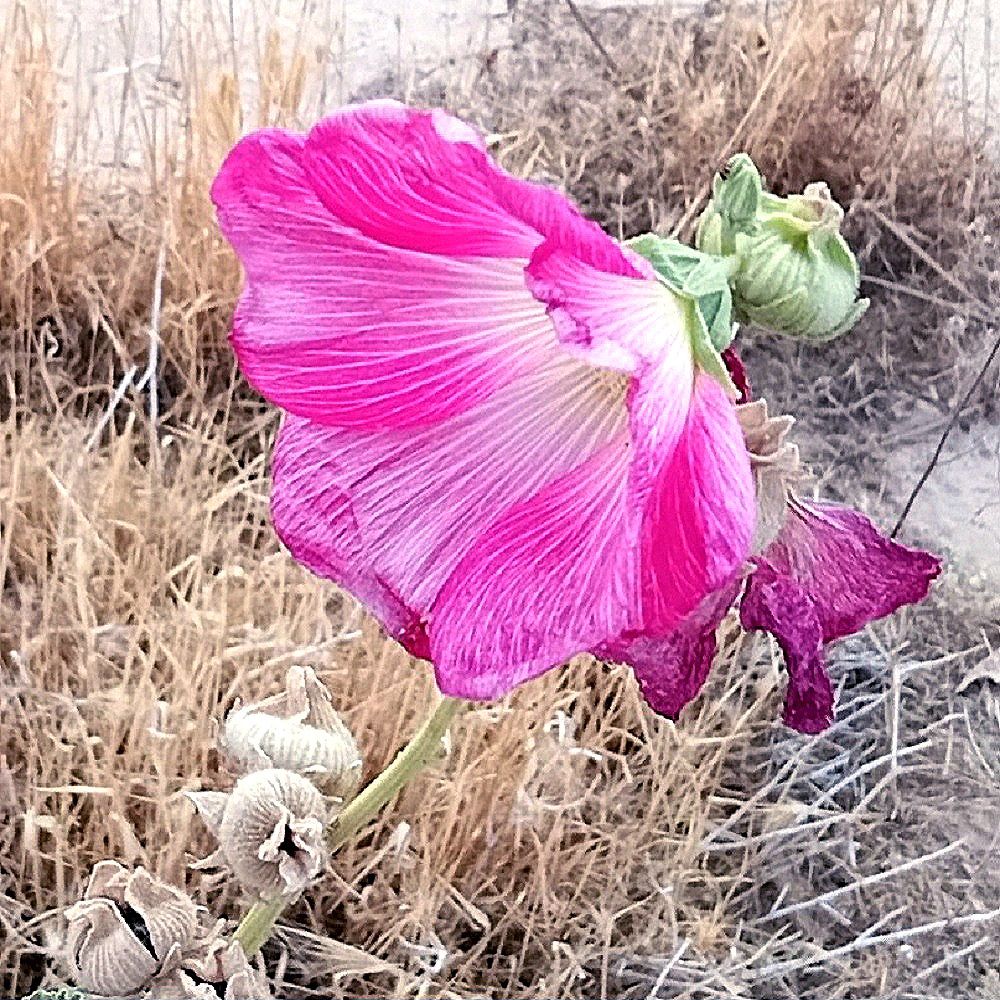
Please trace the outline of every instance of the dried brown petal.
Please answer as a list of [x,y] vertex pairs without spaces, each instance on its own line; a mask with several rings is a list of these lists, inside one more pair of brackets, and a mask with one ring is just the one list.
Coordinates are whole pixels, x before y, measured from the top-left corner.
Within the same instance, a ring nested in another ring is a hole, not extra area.
[[803,477],[797,446],[787,439],[795,419],[788,415],[769,417],[767,401],[760,399],[737,407],[737,414],[750,457],[755,479],[758,513],[752,548],[754,554],[761,553],[777,536],[786,519],[788,493]]
[[151,985],[147,994],[148,1000],[246,1000],[270,1000],[271,994],[266,976],[251,964],[238,943],[215,940],[209,945],[205,954],[186,960],[183,967],[157,980]]
[[273,768],[283,768],[307,777],[327,794],[347,800],[356,792],[361,772],[361,756],[352,734],[333,707],[331,695],[310,666],[291,666],[286,677],[286,690],[280,694],[249,705],[235,707],[226,718],[220,738],[220,746],[234,770],[244,772]]

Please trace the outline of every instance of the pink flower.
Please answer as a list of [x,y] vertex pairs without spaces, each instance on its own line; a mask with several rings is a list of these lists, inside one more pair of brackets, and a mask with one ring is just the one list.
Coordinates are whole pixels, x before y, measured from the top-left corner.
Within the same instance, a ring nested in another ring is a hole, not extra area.
[[627,660],[631,642],[666,639],[693,626],[704,598],[740,579],[754,529],[751,468],[732,404],[719,382],[696,368],[683,304],[642,259],[608,237],[554,190],[515,179],[493,164],[476,132],[448,115],[380,102],[345,109],[302,135],[268,129],[248,136],[230,153],[212,189],[222,227],[246,266],[246,287],[236,313],[232,340],[245,374],[262,393],[288,412],[274,451],[272,508],[275,527],[295,558],[357,594],[412,653],[433,660],[442,692],[477,699],[495,698],[583,650],[613,650]]
[[689,303],[670,290],[643,258],[612,240],[555,191],[513,178],[491,162],[478,133],[445,113],[376,102],[344,109],[303,135],[269,129],[246,137],[231,151],[212,188],[221,226],[243,261],[247,282],[234,319],[233,344],[248,380],[287,413],[274,450],[272,509],[275,528],[296,559],[358,595],[412,654],[432,660],[443,693],[490,700],[585,650],[632,665],[653,708],[673,716],[697,693],[712,662],[715,626],[739,594],[754,531],[755,499],[750,460],[727,388],[696,364]]
[[929,553],[903,546],[880,534],[873,524],[860,512],[828,502],[809,503],[791,495],[788,504],[788,516],[778,537],[754,560],[756,565],[741,603],[741,622],[746,629],[766,629],[776,637],[785,655],[789,676],[784,719],[790,727],[809,733],[821,732],[832,720],[833,690],[825,668],[824,646],[828,643],[858,631],[870,622],[926,597],[931,581],[940,573],[940,561]]

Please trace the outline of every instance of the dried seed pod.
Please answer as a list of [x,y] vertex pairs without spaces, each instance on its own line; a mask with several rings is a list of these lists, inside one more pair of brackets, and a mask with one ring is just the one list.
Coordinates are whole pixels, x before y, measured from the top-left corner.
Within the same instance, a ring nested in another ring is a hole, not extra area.
[[216,939],[209,945],[205,954],[187,959],[181,968],[153,982],[146,993],[148,1000],[235,1000],[270,1000],[271,994],[266,976],[251,964],[239,944]]
[[193,935],[197,913],[195,905],[184,893],[154,878],[142,866],[131,872],[114,861],[103,861],[94,867],[82,900],[67,909],[68,930],[66,944],[67,959],[77,985],[91,992],[106,996],[122,996],[140,990],[156,974],[172,966]]
[[758,512],[756,529],[752,549],[755,554],[762,552],[778,535],[786,518],[788,492],[799,482],[803,475],[797,446],[787,438],[795,419],[788,415],[770,417],[766,400],[760,399],[737,407],[737,414],[750,457],[755,480]]
[[299,892],[320,874],[326,862],[324,835],[328,812],[323,796],[309,781],[292,771],[273,768],[254,772],[240,779],[231,793],[187,793],[219,841],[219,851],[205,862],[225,862],[245,888],[265,897]]
[[283,693],[245,706],[237,706],[226,717],[219,740],[220,747],[233,769],[242,773],[270,768],[283,768],[307,777],[325,793],[346,800],[356,792],[361,773],[362,760],[356,741],[333,706],[330,693],[310,666],[291,666],[286,677],[286,688]]

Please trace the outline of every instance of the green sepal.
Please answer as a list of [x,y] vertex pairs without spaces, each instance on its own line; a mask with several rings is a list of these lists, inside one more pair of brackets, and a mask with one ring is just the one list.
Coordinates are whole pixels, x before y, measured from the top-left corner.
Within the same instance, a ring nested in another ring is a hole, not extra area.
[[733,341],[732,300],[729,283],[732,265],[730,259],[714,257],[675,241],[650,234],[645,234],[627,241],[627,245],[651,264],[662,282],[689,305],[688,324],[695,358],[699,366],[719,380],[728,392],[736,392],[721,354]]

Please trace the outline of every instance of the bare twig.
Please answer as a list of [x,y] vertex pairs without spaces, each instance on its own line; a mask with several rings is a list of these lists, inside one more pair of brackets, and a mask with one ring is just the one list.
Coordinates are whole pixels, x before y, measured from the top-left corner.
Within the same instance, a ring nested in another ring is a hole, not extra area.
[[889,536],[894,538],[898,535],[918,496],[936,467],[947,441],[965,408],[982,382],[987,372],[1000,351],[1000,335],[998,335],[991,349],[973,381],[952,414],[939,440],[930,460],[910,494],[898,519]]
[[582,14],[574,0],[566,0],[567,6],[574,18],[593,44],[616,77],[620,77],[619,67],[587,20]]

